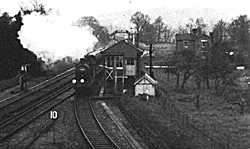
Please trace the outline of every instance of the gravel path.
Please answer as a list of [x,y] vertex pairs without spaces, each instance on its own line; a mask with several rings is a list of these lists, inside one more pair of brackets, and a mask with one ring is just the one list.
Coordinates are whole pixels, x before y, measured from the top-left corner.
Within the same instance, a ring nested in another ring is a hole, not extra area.
[[103,102],[98,102],[94,104],[93,103],[97,117],[101,123],[107,133],[121,149],[132,149],[135,147],[132,147],[129,141],[124,134],[119,128],[113,120],[111,119],[109,114],[104,109],[103,104],[104,106]]
[[121,112],[119,108],[116,105],[109,101],[106,102],[111,111],[112,111],[122,125],[128,130],[131,135],[135,140],[135,141],[139,143],[137,144],[140,144],[141,148],[145,149],[149,149],[147,145],[146,145],[144,141],[137,133],[133,128],[130,123],[129,123]]

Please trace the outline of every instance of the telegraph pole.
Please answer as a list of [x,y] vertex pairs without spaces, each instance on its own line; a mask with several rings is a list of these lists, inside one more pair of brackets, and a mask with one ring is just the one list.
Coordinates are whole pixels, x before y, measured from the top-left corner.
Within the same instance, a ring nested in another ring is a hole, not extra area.
[[139,48],[139,32],[136,32],[136,47]]
[[151,77],[155,77],[153,76],[152,63],[152,43],[150,43],[149,48],[149,61],[150,65],[149,72]]

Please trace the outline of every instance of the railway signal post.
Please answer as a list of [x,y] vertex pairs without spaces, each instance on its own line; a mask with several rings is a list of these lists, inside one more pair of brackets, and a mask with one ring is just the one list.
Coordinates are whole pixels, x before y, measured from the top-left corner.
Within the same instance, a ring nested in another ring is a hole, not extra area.
[[27,78],[28,66],[30,66],[30,64],[25,64],[21,66],[21,69],[19,79],[20,91],[27,90]]

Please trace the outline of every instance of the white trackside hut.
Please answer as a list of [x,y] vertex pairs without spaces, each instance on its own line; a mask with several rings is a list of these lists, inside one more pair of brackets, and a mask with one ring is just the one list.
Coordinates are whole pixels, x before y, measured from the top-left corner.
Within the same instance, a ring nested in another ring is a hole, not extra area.
[[134,83],[135,89],[135,96],[137,96],[141,94],[146,94],[151,96],[155,96],[156,94],[156,86],[158,82],[151,77],[151,76],[146,73]]

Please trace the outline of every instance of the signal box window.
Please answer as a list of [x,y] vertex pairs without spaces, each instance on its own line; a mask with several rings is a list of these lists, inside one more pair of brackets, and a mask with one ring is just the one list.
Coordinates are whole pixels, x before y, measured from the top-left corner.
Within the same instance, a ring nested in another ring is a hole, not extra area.
[[123,57],[121,56],[117,56],[116,59],[116,67],[123,67]]
[[207,44],[207,40],[201,40],[201,47],[204,48],[205,48]]
[[184,48],[188,48],[188,41],[183,41],[183,44]]
[[134,58],[127,58],[127,65],[134,65]]
[[113,67],[114,59],[114,57],[113,56],[109,56],[108,58],[107,65],[109,67]]

